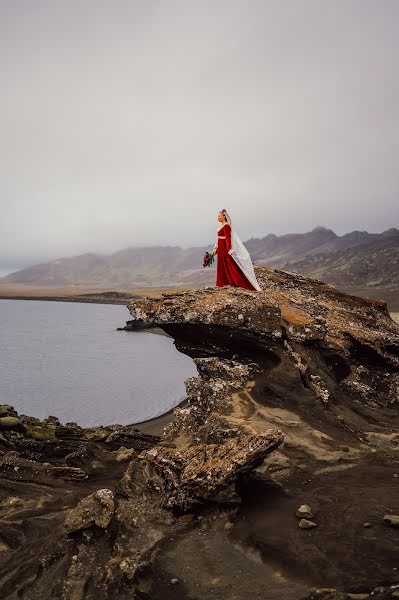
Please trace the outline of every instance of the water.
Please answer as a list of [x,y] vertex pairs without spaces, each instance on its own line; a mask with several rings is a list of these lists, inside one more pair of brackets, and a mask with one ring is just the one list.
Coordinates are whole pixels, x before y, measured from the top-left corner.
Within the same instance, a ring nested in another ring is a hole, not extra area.
[[146,332],[132,332],[116,331],[130,316],[126,306],[46,301],[0,300],[0,403],[12,404],[18,412],[40,418],[55,414],[62,423],[73,421],[83,426],[137,423],[163,414],[181,402],[185,396],[184,379],[198,373],[192,359],[177,351],[171,338]]

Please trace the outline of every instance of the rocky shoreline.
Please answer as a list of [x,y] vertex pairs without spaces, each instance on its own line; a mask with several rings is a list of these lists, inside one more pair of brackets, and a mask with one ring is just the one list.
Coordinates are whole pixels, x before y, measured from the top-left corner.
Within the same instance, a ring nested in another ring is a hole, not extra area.
[[111,291],[113,292],[99,292],[82,294],[54,295],[31,295],[28,293],[0,293],[0,299],[13,300],[26,300],[70,302],[104,304],[109,304],[126,305],[131,299],[137,297],[133,294],[128,294],[121,292]]
[[[169,416],[161,437],[137,426],[82,429],[75,424],[61,425],[54,417],[42,422],[14,414],[12,407],[0,407],[0,451],[2,494],[0,505],[0,598],[25,599],[136,598],[140,600],[240,600],[244,598],[346,600],[399,598],[399,329],[383,304],[344,294],[321,282],[272,269],[255,268],[263,292],[257,293],[231,288],[207,288],[132,300],[128,306],[132,317],[126,329],[160,328],[175,339],[176,348],[194,358],[199,375],[186,381],[187,401]],[[160,433],[155,419],[151,426]]]

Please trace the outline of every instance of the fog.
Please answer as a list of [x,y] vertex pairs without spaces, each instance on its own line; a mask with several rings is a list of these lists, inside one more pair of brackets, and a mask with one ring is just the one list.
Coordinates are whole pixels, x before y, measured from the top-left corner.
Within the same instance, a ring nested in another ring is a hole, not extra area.
[[399,41],[397,31],[399,4],[396,0],[300,0],[161,0],[148,2],[91,0],[25,0],[0,3],[0,271],[7,272],[26,265],[85,252],[108,253],[130,245],[207,245],[215,238],[217,211],[227,207],[242,239],[274,233],[302,232],[321,224],[341,234],[356,229],[378,231],[399,225],[398,190],[399,94],[398,71]]

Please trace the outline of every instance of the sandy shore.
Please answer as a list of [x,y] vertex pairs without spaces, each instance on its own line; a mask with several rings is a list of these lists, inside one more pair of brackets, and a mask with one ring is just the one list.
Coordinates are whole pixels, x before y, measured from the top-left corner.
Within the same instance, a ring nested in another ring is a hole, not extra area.
[[43,286],[39,288],[20,284],[12,286],[0,284],[0,299],[13,299],[34,300],[79,302],[88,303],[125,304],[134,298],[143,296],[160,297],[164,292],[182,291],[188,288],[175,287],[149,288],[114,290],[104,289],[86,288],[77,286],[67,287]]
[[[163,430],[168,424],[172,421],[173,417],[174,408],[164,414],[149,420],[134,424],[135,427],[144,433],[154,435],[162,436]],[[185,404],[186,400],[185,400],[177,406],[181,407]]]

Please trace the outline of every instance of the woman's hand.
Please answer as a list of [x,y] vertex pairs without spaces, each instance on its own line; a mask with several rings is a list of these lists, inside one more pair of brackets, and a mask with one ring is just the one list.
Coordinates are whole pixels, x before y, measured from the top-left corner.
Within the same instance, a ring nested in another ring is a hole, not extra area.
[[217,253],[217,248],[218,250],[217,244],[215,244],[213,250],[213,254],[216,255]]

